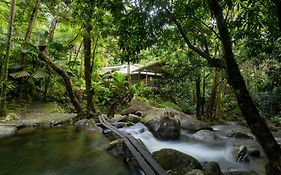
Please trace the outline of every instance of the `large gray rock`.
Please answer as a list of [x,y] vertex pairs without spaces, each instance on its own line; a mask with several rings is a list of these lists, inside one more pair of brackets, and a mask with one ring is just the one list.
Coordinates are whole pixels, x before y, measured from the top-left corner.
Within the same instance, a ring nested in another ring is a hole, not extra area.
[[202,168],[205,173],[205,174],[210,175],[222,175],[222,174],[219,164],[215,162],[206,162],[208,163],[204,164]]
[[102,129],[97,126],[95,121],[93,120],[95,119],[83,119],[78,121],[75,123],[75,126],[80,129],[82,128],[93,131],[100,131],[101,133]]
[[155,137],[162,139],[178,139],[180,136],[180,121],[169,113],[164,111],[162,114],[162,116],[159,116],[148,121],[147,124],[148,129],[152,132]]
[[133,107],[131,106],[127,108],[121,112],[121,115],[125,115],[134,114],[138,111]]
[[127,120],[128,121],[133,123],[137,123],[141,121],[141,117],[137,115],[133,114],[129,114]]
[[152,109],[155,108],[150,105],[146,103],[140,101],[135,98],[133,98],[129,104],[130,106],[131,107],[135,109],[135,111],[147,111]]
[[160,166],[162,166],[164,170],[169,171],[167,170],[171,170],[171,175],[179,175],[187,173],[192,170],[195,169],[202,169],[200,163],[196,159],[189,155],[183,153],[179,151],[171,149],[162,149],[158,151],[152,153],[152,157],[158,162]]
[[134,99],[130,102],[130,106],[135,110],[142,112],[142,116],[144,116],[144,121],[148,122],[150,120],[163,116],[163,112],[165,111],[171,114],[180,120],[180,125],[182,129],[190,130],[192,131],[196,131],[204,129],[207,129],[212,130],[212,129],[209,125],[204,122],[200,121],[193,117],[184,113],[173,109],[167,108],[156,108],[150,105],[140,101],[135,98],[132,98]]
[[16,133],[17,129],[15,126],[0,126],[0,138],[1,138],[14,135]]
[[[125,116],[124,116],[120,114],[115,114],[114,117],[109,120],[111,123],[118,122],[124,119]],[[106,116],[105,118],[107,118]]]
[[118,139],[111,142],[110,143],[110,144],[104,149],[112,155],[125,161],[126,161],[132,158],[133,157],[130,151],[124,142],[121,138]]
[[192,131],[196,131],[204,129],[212,130],[212,129],[209,125],[204,122],[200,121],[193,117],[184,113],[173,109],[167,108],[154,108],[150,110],[144,112],[145,120],[146,121],[148,121],[154,118],[156,118],[162,116],[164,112],[168,113],[176,118],[180,120],[180,127],[183,129]]
[[180,119],[181,124],[181,128],[186,130],[195,131],[204,130],[202,129],[212,130],[212,128],[206,123],[198,120],[188,115],[184,115],[186,116],[182,116]]
[[193,134],[194,138],[201,140],[205,142],[213,142],[217,140],[218,136],[214,133],[212,131],[206,130],[200,130]]

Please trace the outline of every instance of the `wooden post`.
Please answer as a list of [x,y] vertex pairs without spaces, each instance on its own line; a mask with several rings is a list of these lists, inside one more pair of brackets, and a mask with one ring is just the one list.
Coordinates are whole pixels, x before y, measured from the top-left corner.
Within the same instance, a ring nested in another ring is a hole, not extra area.
[[146,70],[146,87],[148,84],[148,72]]

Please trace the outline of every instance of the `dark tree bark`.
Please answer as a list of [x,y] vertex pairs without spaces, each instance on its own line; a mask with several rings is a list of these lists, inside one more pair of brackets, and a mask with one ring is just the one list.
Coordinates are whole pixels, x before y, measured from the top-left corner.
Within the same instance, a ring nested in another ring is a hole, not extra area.
[[48,78],[45,78],[45,82],[44,91],[44,100],[47,101],[48,88],[50,81],[50,77],[46,77]]
[[201,76],[199,75],[197,75],[195,83],[196,83],[196,115],[197,119],[201,120],[199,119],[201,119],[201,114],[202,116],[201,112],[202,106],[201,108],[202,103],[201,90],[200,85],[201,87]]
[[277,11],[276,10],[278,20],[279,28],[281,32],[281,0],[272,0],[275,4],[276,5],[276,9]]
[[12,32],[14,20],[16,3],[16,0],[11,0],[10,13],[8,28],[7,39],[6,48],[6,52],[5,57],[3,63],[1,63],[2,68],[1,69],[0,82],[1,80],[0,92],[1,90],[0,103],[0,117],[5,116],[7,111],[6,103],[7,87],[7,86],[6,82],[8,78],[8,73],[10,56],[11,40],[12,36]]
[[90,113],[95,113],[95,110],[93,102],[93,91],[91,82],[92,80],[92,68],[91,49],[92,42],[91,37],[91,33],[92,27],[90,24],[86,24],[85,29],[85,33],[83,37],[84,51],[84,74],[86,86],[86,90],[87,108],[87,112]]
[[219,74],[218,70],[215,70],[214,77],[213,81],[212,88],[208,103],[206,111],[206,117],[209,119],[213,119],[214,117],[215,105],[216,107],[217,92],[218,86]]
[[210,67],[223,68],[225,68],[225,66],[221,59],[211,57],[208,52],[202,50],[194,45],[192,45],[191,41],[190,41],[185,32],[179,20],[170,12],[169,11],[172,21],[174,22],[178,29],[180,34],[189,48],[192,50],[207,61]]
[[107,115],[109,118],[113,118],[114,116],[118,101],[118,99],[117,99],[113,100],[113,101],[110,106],[108,111]]
[[255,105],[246,87],[245,82],[241,74],[237,63],[234,57],[232,49],[232,44],[230,34],[228,30],[226,22],[223,16],[223,11],[220,5],[217,0],[209,0],[209,7],[211,12],[215,18],[219,32],[223,48],[223,56],[226,66],[227,79],[235,94],[238,104],[245,119],[251,131],[255,136],[257,140],[261,145],[269,161],[266,167],[266,173],[269,175],[281,175],[281,166],[280,161],[281,151],[280,147],[274,138],[268,127],[265,122],[260,115],[258,110]]

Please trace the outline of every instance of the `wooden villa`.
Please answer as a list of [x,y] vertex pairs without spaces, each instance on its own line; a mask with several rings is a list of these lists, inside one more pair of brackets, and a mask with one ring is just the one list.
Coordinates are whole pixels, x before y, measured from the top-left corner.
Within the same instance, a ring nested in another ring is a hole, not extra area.
[[132,82],[133,83],[137,83],[145,85],[149,87],[154,88],[156,87],[155,83],[157,79],[161,78],[164,72],[163,68],[164,64],[164,63],[160,61],[156,61],[145,65],[140,65],[136,64],[130,65],[123,65],[107,67],[103,68],[100,72],[100,75],[104,77],[105,78],[109,78],[112,73],[117,72],[121,74],[127,74],[128,76],[128,80]]

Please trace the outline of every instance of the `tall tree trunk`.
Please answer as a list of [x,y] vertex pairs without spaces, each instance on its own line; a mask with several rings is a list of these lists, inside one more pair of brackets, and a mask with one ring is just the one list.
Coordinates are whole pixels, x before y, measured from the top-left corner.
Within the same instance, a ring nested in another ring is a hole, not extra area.
[[91,81],[92,83],[92,71],[91,46],[92,45],[91,34],[92,27],[90,24],[86,24],[85,29],[85,33],[83,37],[84,51],[84,74],[86,86],[86,90],[87,108],[87,113],[95,113],[95,111],[93,101],[93,91]]
[[[37,14],[38,14],[39,7],[41,2],[41,0],[36,0],[35,6],[31,15],[28,25],[25,36],[23,46],[24,49],[27,49],[27,46],[29,42],[33,28]],[[22,63],[25,70],[26,64],[26,52],[23,52],[22,55]]]
[[199,73],[196,78],[196,82],[195,80],[196,86],[196,115],[197,119],[201,119],[201,101],[202,99],[201,94],[201,90],[200,86],[201,82],[201,76]]
[[245,119],[251,131],[255,136],[257,140],[261,145],[269,161],[266,167],[266,173],[272,175],[281,175],[281,165],[280,161],[281,151],[280,147],[274,138],[268,127],[265,122],[261,117],[258,110],[255,105],[246,87],[245,82],[241,74],[237,63],[234,57],[232,49],[232,44],[230,35],[227,26],[226,22],[223,16],[223,11],[220,5],[217,0],[209,0],[209,7],[211,12],[215,17],[221,40],[223,48],[223,57],[226,65],[226,69],[228,82],[232,88],[235,94],[238,104]]
[[280,32],[281,30],[281,0],[271,0],[275,3],[276,7],[276,9],[277,11],[276,10],[278,20],[279,28]]
[[47,98],[48,91],[48,87],[50,82],[50,77],[46,77],[48,78],[45,78],[45,82],[44,91],[44,101],[45,101],[49,100]]
[[6,102],[7,88],[8,73],[9,65],[10,53],[11,41],[13,25],[15,13],[16,0],[11,0],[10,14],[8,28],[7,40],[6,47],[6,52],[3,64],[2,63],[1,76],[1,84],[0,89],[1,87],[0,105],[0,117],[3,116],[5,116],[7,112]]
[[206,117],[209,119],[213,119],[214,115],[216,100],[217,94],[218,84],[219,76],[219,72],[220,71],[216,70],[215,69],[213,82],[212,84],[212,88],[208,103],[206,111]]
[[204,72],[203,77],[204,75],[202,85],[202,90],[201,105],[201,114],[203,115],[204,114],[204,110],[206,101],[205,99],[206,93],[206,80],[209,75],[209,73],[206,77]]

